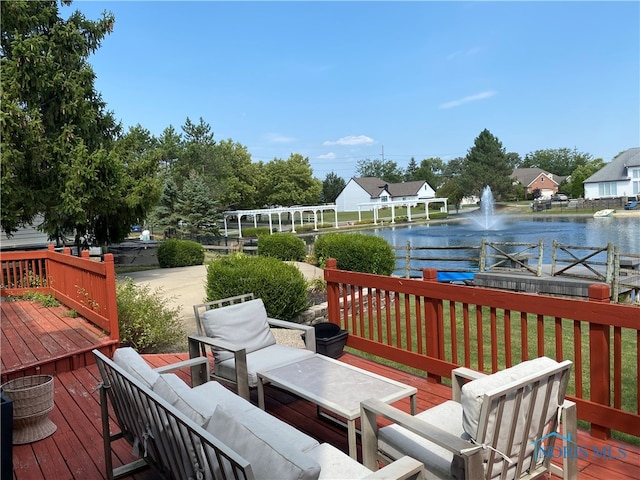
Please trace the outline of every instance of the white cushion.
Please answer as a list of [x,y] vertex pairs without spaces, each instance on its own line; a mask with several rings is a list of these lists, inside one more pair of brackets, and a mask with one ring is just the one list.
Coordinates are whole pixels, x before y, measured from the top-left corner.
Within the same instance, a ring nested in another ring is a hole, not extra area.
[[[452,478],[461,478],[457,472],[450,472],[453,458],[453,454],[448,450],[439,446],[420,436],[411,432],[400,426],[393,424],[379,429],[379,449],[395,460],[407,455],[424,463],[429,474],[429,478],[447,479]],[[466,436],[462,427],[462,406],[457,402],[450,400],[418,414],[414,417],[430,425],[440,428],[458,437],[465,438]]]
[[[208,337],[224,341],[238,348],[245,348],[248,353],[255,351],[276,343],[275,338],[271,332],[268,324],[266,310],[261,299],[255,299],[250,301],[208,310],[202,314],[201,318],[205,332]],[[214,348],[214,354],[217,361],[223,361],[234,356],[229,352]]]
[[320,472],[320,466],[308,455],[298,450],[291,440],[285,436],[277,436],[269,435],[269,429],[260,423],[253,423],[234,416],[223,407],[218,406],[207,426],[207,430],[244,458],[249,461],[256,479],[277,479],[281,480],[294,479],[318,479]]
[[131,347],[123,347],[117,349],[113,356],[114,363],[123,368],[126,372],[130,374],[151,389],[159,377],[159,374],[151,368],[143,358]]
[[[461,394],[461,401],[463,412],[463,427],[465,432],[473,439],[477,439],[478,427],[480,415],[485,393],[520,380],[530,375],[536,374],[545,369],[556,366],[557,362],[547,357],[541,357],[536,359],[523,362],[513,367],[499,371],[493,374],[484,376],[480,378],[467,383],[462,387]],[[551,399],[557,402],[557,399]]]
[[319,479],[324,480],[355,480],[363,478],[373,473],[367,468],[341,451],[329,444],[322,443],[306,453],[320,465],[320,474]]
[[253,430],[259,433],[261,437],[270,443],[274,442],[278,443],[282,439],[286,439],[287,443],[297,450],[305,452],[317,446],[319,441],[266,412],[250,404],[252,408],[250,410],[242,412],[237,409],[233,410],[223,406],[227,413],[235,419],[240,422],[247,425],[251,425]]
[[[265,348],[253,352],[247,355],[248,384],[251,388],[257,386],[257,376],[256,372],[267,370],[306,359],[314,355],[312,351],[306,349],[293,347],[279,344],[274,344]],[[231,358],[224,361],[215,363],[214,366],[216,374],[224,378],[235,381],[235,359]]]

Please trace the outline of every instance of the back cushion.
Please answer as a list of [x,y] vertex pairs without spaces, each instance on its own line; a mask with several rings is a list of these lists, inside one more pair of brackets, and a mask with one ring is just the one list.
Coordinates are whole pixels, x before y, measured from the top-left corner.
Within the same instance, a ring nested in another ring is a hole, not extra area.
[[159,377],[159,374],[151,368],[143,358],[131,347],[123,347],[117,349],[113,356],[113,362],[122,368],[138,380],[144,383],[147,387],[152,388]]
[[[478,430],[480,415],[485,393],[490,391],[507,385],[530,375],[537,374],[542,370],[556,366],[558,362],[546,357],[541,357],[536,359],[523,362],[513,367],[480,378],[467,383],[462,387],[461,394],[461,402],[463,410],[463,427],[466,433],[473,439],[477,439]],[[557,402],[557,398],[552,400]]]
[[[227,342],[237,348],[245,348],[247,353],[255,351],[277,343],[270,330],[264,305],[261,299],[255,299],[250,301],[208,310],[203,314],[201,318],[205,332],[208,337]],[[214,348],[213,352],[218,361],[223,361],[233,357],[233,353]]]
[[256,479],[303,480],[309,479],[314,480],[320,476],[320,465],[313,460],[310,456],[300,451],[296,442],[284,435],[274,435],[269,432],[270,428],[255,421],[245,421],[240,417],[232,415],[224,407],[218,406],[207,426],[207,430],[250,463]]

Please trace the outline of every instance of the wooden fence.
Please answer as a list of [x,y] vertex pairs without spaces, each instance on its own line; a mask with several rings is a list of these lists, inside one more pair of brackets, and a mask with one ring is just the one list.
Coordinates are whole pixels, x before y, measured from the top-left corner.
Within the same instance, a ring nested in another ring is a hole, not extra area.
[[110,339],[119,339],[118,317],[117,310],[114,263],[112,254],[105,254],[102,262],[89,259],[89,251],[83,251],[81,257],[72,256],[69,248],[65,248],[62,253],[56,252],[51,244],[47,251],[38,251],[4,252],[0,253],[0,295],[5,296],[20,296],[28,292],[40,292],[52,295],[61,302],[109,334]]
[[329,320],[350,332],[347,346],[423,371],[431,381],[438,382],[450,377],[452,368],[463,366],[486,372],[493,372],[531,358],[546,356],[559,360],[571,359],[574,365],[570,390],[571,399],[578,403],[578,418],[591,423],[592,435],[603,438],[609,437],[611,429],[640,436],[640,419],[638,401],[640,390],[638,375],[640,368],[640,307],[610,303],[608,285],[591,285],[589,300],[561,298],[436,282],[437,271],[425,268],[422,279],[410,279],[359,273],[338,270],[334,259],[329,259],[324,272],[327,288]]
[[[440,271],[455,272],[517,272],[525,275],[580,278],[610,284],[610,300],[617,301],[621,293],[629,294],[629,298],[636,299],[640,293],[640,254],[620,252],[618,247],[610,243],[604,247],[595,247],[564,245],[554,241],[552,247],[550,265],[543,265],[543,240],[537,243],[489,242],[483,237],[480,246],[438,246],[416,247],[409,241],[403,247],[392,247],[396,252],[396,260],[402,267],[405,278],[420,277],[425,265],[431,269],[435,265],[448,265],[436,269]],[[595,257],[603,253],[607,258],[603,261]]]

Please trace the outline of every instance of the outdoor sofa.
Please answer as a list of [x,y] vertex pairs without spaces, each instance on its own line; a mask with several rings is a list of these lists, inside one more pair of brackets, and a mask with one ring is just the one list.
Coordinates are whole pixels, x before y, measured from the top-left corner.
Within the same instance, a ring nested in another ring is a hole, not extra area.
[[[375,473],[333,446],[318,441],[258,408],[215,381],[208,381],[207,362],[205,358],[181,362],[177,367],[192,367],[192,389],[174,373],[161,373],[151,368],[132,348],[119,348],[111,360],[95,349],[94,353],[102,378],[100,391],[105,457],[108,479],[121,478],[147,466],[153,467],[162,477],[180,479],[341,479],[423,479],[424,466],[410,457],[404,457]],[[111,443],[123,438],[128,441],[140,458],[133,463],[113,469]],[[119,431],[111,432],[108,403],[113,408]],[[167,372],[170,366],[160,371]]]

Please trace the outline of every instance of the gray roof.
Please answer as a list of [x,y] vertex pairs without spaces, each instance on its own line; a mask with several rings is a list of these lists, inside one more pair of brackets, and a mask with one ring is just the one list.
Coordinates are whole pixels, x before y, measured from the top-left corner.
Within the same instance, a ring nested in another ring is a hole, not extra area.
[[353,178],[353,180],[369,194],[371,198],[376,198],[380,196],[380,195],[388,184],[383,180],[379,178],[375,177],[362,177],[358,178]]
[[426,182],[423,180],[395,183],[389,183],[377,177],[361,177],[352,179],[359,185],[373,198],[377,198],[386,189],[389,194],[393,197],[416,195],[420,189]]
[[624,181],[628,180],[627,167],[640,167],[640,147],[634,147],[623,152],[617,156],[598,171],[586,179],[583,183],[591,183],[615,181],[623,180]]

